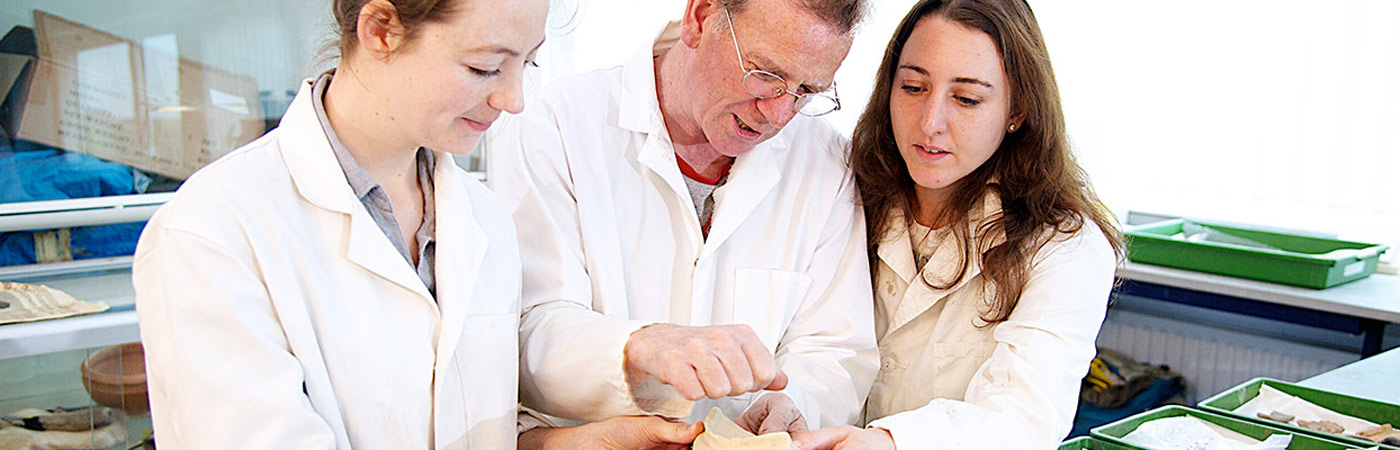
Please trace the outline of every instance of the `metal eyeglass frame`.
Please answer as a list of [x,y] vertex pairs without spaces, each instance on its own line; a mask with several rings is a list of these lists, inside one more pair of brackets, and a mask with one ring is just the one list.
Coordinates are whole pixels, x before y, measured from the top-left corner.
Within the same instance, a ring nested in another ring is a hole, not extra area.
[[[797,113],[812,117],[822,116],[841,109],[841,105],[834,81],[829,90],[832,94],[827,96],[826,91],[804,94],[793,92],[787,89],[786,80],[781,76],[759,69],[745,69],[743,59],[728,7],[723,9],[735,47],[740,69],[745,71],[745,75],[741,83],[747,93],[758,99],[769,99],[776,98],[784,94],[792,95],[795,99],[794,104]],[[812,97],[816,97],[830,100],[833,106],[827,110],[814,113],[805,110]],[[749,85],[749,79],[756,79],[760,82],[769,85],[759,93],[754,92]],[[770,94],[768,87],[773,87]],[[769,81],[763,79],[768,77]]]

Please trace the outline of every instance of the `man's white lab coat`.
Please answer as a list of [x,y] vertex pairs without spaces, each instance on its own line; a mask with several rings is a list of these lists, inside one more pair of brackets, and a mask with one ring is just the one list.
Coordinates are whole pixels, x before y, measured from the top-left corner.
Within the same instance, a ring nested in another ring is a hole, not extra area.
[[147,364],[154,430],[162,449],[325,448],[440,448],[504,449],[515,448],[520,265],[511,219],[498,198],[439,153],[434,177],[436,200],[436,300],[354,195],[312,108],[309,83],[304,83],[278,129],[198,171],[147,225],[139,244],[133,269],[138,311]]
[[683,402],[672,388],[630,390],[623,373],[623,350],[630,333],[649,323],[666,322],[684,325],[749,324],[791,379],[787,392],[812,426],[855,422],[875,372],[872,295],[864,242],[864,222],[845,163],[846,141],[822,120],[798,116],[778,135],[736,160],[725,184],[714,192],[715,206],[709,234],[705,239],[663,122],[656,94],[651,54],[648,48],[620,67],[561,79],[528,107],[517,127],[493,147],[491,184],[514,210],[524,268],[522,344],[522,397],[527,405],[566,418],[595,421],[619,414],[662,413],[699,420],[714,403],[736,418],[756,397],[756,393],[719,401]]

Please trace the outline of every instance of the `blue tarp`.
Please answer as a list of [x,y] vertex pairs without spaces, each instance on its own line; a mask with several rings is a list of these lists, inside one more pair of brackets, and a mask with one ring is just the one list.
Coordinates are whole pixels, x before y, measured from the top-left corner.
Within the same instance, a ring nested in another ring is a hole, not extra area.
[[[151,181],[149,177],[122,164],[102,160],[88,155],[52,149],[14,151],[9,147],[0,145],[0,203],[23,202],[138,194],[144,192]],[[129,255],[134,252],[136,243],[145,222],[72,228],[70,246],[74,259],[85,259]],[[0,233],[0,265],[35,264],[33,233],[29,232]]]

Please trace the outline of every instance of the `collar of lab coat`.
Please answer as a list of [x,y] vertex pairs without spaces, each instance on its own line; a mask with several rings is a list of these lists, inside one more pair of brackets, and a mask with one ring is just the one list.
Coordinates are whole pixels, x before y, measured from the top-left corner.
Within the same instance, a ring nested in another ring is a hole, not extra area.
[[[647,46],[633,55],[623,66],[622,87],[619,103],[618,127],[647,135],[637,158],[641,163],[660,175],[683,202],[689,202],[689,195],[676,160],[674,146],[670,139],[659,105],[656,88],[654,59],[651,46]],[[778,184],[782,177],[779,157],[789,146],[786,133],[781,132],[737,158],[724,185],[714,193],[716,206],[708,237],[700,237],[698,224],[694,231],[693,242],[697,245],[704,244],[697,263],[701,262],[738,229],[740,225]],[[809,119],[798,116],[794,121]]]
[[[281,128],[289,131],[281,134],[284,159],[298,193],[311,205],[350,216],[350,235],[346,257],[367,270],[415,293],[444,317],[465,315],[466,305],[455,305],[452,300],[469,298],[486,249],[488,236],[473,216],[471,200],[462,197],[466,191],[459,173],[450,155],[443,153],[435,155],[441,163],[435,165],[434,184],[437,229],[445,231],[437,236],[437,261],[438,299],[433,298],[413,269],[404,260],[370,215],[360,204],[336,159],[324,132],[302,130],[322,130],[310,97],[313,80],[306,80],[282,120]],[[443,336],[454,336],[453,322],[443,323]],[[450,353],[452,349],[440,346],[438,350]],[[455,330],[460,331],[461,324],[457,322]]]
[[[982,268],[978,242],[978,227],[983,223],[999,215],[1001,211],[1001,202],[995,191],[989,186],[980,202],[971,209],[967,226],[974,250],[969,258],[967,273],[954,285],[946,289],[937,289],[929,286],[919,279],[921,275],[936,282],[950,275],[939,269],[949,270],[946,265],[939,265],[938,261],[957,261],[963,251],[963,246],[955,239],[945,239],[939,243],[934,255],[920,272],[916,267],[907,218],[904,212],[896,209],[891,211],[886,233],[876,248],[877,258],[898,276],[907,287],[886,332],[896,330],[936,304],[947,295],[961,289],[980,274]],[[1005,242],[1005,232],[996,231],[988,248]]]

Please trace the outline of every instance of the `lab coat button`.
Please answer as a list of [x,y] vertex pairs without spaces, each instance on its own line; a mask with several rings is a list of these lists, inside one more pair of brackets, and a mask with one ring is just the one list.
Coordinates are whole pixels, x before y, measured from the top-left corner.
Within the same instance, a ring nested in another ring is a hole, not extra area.
[[882,359],[881,370],[888,373],[894,371],[896,363],[893,357],[886,357]]

